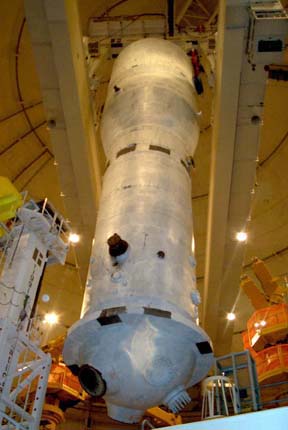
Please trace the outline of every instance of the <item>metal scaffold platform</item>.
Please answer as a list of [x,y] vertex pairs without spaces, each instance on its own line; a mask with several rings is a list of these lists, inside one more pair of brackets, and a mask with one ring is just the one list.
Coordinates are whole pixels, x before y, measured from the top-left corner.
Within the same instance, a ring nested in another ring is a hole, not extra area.
[[241,352],[233,353],[220,357],[216,358],[215,367],[216,365],[216,374],[217,374],[229,377],[233,382],[235,386],[236,408],[238,414],[245,412],[255,411],[259,410],[261,402],[260,393],[260,389],[257,377],[255,362],[248,350],[246,350]]
[[40,290],[44,272],[47,265],[57,263],[64,264],[69,247],[68,233],[69,229],[64,219],[47,200],[36,202],[32,200],[24,203],[22,197],[7,178],[0,177],[0,332],[0,430],[38,430],[39,428],[51,364],[51,356],[40,349],[42,320],[37,314],[37,300]]
[[16,326],[6,320],[0,319],[0,354],[1,358],[0,367],[0,429],[38,430],[41,417],[43,402],[44,404],[47,383],[51,365],[51,358],[49,354],[45,354],[35,343],[35,339],[33,339],[33,329],[29,332],[24,333]]

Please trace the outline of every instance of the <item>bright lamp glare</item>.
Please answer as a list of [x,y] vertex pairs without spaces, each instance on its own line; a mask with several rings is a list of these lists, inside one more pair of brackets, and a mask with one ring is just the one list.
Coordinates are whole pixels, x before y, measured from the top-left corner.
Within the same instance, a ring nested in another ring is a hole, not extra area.
[[246,241],[248,236],[246,232],[242,231],[238,232],[237,231],[236,237],[237,241],[241,242],[245,242]]
[[263,327],[267,326],[265,325],[267,324],[265,320],[261,320],[260,323],[261,326]]
[[50,325],[53,325],[57,323],[58,321],[58,315],[56,313],[52,312],[53,313],[47,313],[44,318],[44,323],[46,323]]
[[70,233],[69,236],[69,240],[70,242],[75,244],[79,242],[80,238],[80,236],[78,234],[74,233]]
[[194,236],[192,236],[192,240],[191,245],[192,252],[194,255],[195,251],[195,240]]
[[47,294],[43,294],[41,298],[42,302],[47,303],[50,301],[50,296]]
[[228,312],[226,319],[227,317],[227,320],[231,321],[235,320],[236,316],[235,313],[231,312],[229,314]]

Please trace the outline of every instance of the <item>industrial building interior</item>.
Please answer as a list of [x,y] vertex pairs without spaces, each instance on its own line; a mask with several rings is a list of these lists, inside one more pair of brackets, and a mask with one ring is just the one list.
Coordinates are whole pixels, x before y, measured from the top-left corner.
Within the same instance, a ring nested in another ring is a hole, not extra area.
[[[51,353],[54,363],[60,359],[63,341],[70,327],[79,320],[100,200],[103,178],[108,164],[101,141],[101,121],[113,64],[121,51],[132,42],[151,36],[169,40],[181,47],[191,62],[191,51],[198,49],[201,87],[196,97],[199,108],[198,120],[200,131],[199,143],[189,165],[192,187],[192,204],[197,286],[202,299],[199,309],[199,323],[211,338],[215,357],[244,352],[243,335],[255,310],[255,301],[240,284],[251,278],[260,292],[263,279],[255,266],[255,261],[281,293],[279,300],[272,301],[262,284],[267,305],[281,306],[286,320],[277,343],[269,342],[270,346],[288,343],[288,190],[287,148],[288,101],[287,2],[260,2],[267,13],[265,21],[254,9],[254,20],[259,27],[259,38],[271,42],[284,36],[280,51],[272,48],[252,54],[254,48],[245,31],[250,30],[253,7],[257,2],[250,1],[184,0],[12,0],[2,0],[0,4],[1,19],[0,176],[8,178],[19,192],[27,192],[24,199],[38,202],[47,199],[62,216],[78,240],[72,241],[65,263],[47,266],[38,294],[37,315],[44,318],[49,314],[58,318],[55,324],[45,324],[41,340],[44,351]],[[39,429],[144,429],[145,425],[121,423],[108,418],[104,400],[79,393],[78,397],[48,388],[46,402],[58,407],[57,392],[61,392],[62,416],[46,412]],[[282,384],[279,391],[272,387],[267,408],[281,407],[287,414],[288,396],[288,345],[282,358],[280,376],[274,380]],[[183,424],[201,420],[201,387],[198,383],[188,391],[192,400],[181,413]],[[146,425],[158,427],[165,422],[150,414]],[[239,10],[244,8],[250,18],[244,25]],[[276,5],[284,16],[270,16],[267,11],[275,11]],[[170,425],[182,423],[170,417]],[[0,428],[23,428],[4,424]],[[247,35],[240,39],[239,27]],[[237,233],[247,233],[244,237],[236,239]]]

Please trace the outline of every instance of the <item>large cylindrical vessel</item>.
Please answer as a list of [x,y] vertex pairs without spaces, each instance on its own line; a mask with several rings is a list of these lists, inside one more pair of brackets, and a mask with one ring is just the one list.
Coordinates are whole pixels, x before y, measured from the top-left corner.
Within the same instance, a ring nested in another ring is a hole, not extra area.
[[189,401],[186,389],[205,377],[213,361],[213,355],[208,336],[197,324],[197,309],[200,299],[195,284],[195,261],[191,246],[192,234],[191,183],[188,164],[198,142],[197,110],[192,82],[192,72],[190,63],[184,52],[171,42],[147,38],[133,43],[123,50],[114,65],[102,121],[102,139],[109,166],[105,173],[91,260],[81,318],[70,330],[64,349],[64,360],[79,377],[81,383],[88,393],[105,397],[110,417],[125,422],[138,422],[147,408],[164,403],[175,413]]

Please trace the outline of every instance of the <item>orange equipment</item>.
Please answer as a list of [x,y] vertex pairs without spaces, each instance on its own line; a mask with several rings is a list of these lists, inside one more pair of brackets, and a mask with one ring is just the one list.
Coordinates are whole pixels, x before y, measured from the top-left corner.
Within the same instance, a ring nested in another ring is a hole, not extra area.
[[65,421],[63,412],[58,406],[58,404],[53,404],[45,403],[43,407],[40,428],[44,426],[50,430],[56,430],[56,429],[59,423],[60,424]]
[[284,304],[278,304],[255,311],[251,318],[247,322],[249,346],[257,352],[268,346],[271,346],[285,339],[288,334],[288,305]]
[[56,396],[59,400],[63,401],[70,400],[85,400],[86,396],[79,382],[77,377],[62,363],[52,365],[50,374],[48,379],[48,383],[47,394]]
[[270,383],[282,381],[284,377],[287,381],[288,375],[288,344],[279,344],[265,349],[257,354],[256,361],[258,376],[259,383],[265,381],[265,383]]
[[255,258],[252,267],[255,274],[258,279],[261,283],[262,291],[260,291],[254,282],[248,276],[244,275],[242,278],[240,286],[250,300],[252,304],[255,309],[260,309],[267,306],[271,305],[285,302],[285,294],[287,294],[287,288],[284,286],[279,284],[279,278],[272,278],[272,277],[265,264],[261,259]]
[[154,407],[148,409],[145,414],[146,415],[152,418],[153,424],[158,427],[169,426],[167,425],[172,426],[180,424],[182,424],[182,419],[180,415],[176,415],[172,413],[167,412],[162,409],[158,407]]
[[61,357],[64,340],[64,336],[60,336],[46,345],[42,348],[46,353],[50,353],[52,357],[52,363],[51,370],[49,375],[46,396],[46,401],[44,405],[41,420],[41,424],[40,429],[44,424],[44,429],[49,428],[49,430],[55,430],[58,424],[59,424],[65,420],[63,411],[60,407],[77,403],[79,401],[85,400],[86,395],[79,382],[77,377],[73,375],[71,371],[61,361]]
[[[261,387],[269,386],[261,390],[262,399],[272,405],[274,399],[287,395],[288,367],[288,306],[285,302],[285,294],[287,294],[287,287],[279,284],[279,279],[272,277],[263,261],[256,258],[252,266],[254,272],[261,284],[262,288],[262,292],[249,277],[244,276],[241,281],[241,287],[248,297],[256,310],[247,323],[247,331],[242,334],[244,348],[249,350],[256,363],[258,378]],[[280,382],[280,386],[269,385]]]
[[258,289],[253,281],[246,275],[244,275],[241,280],[241,284],[240,285],[242,289],[247,296],[250,300],[252,305],[255,309],[260,309],[264,307],[269,306],[269,303],[265,297],[265,295]]

